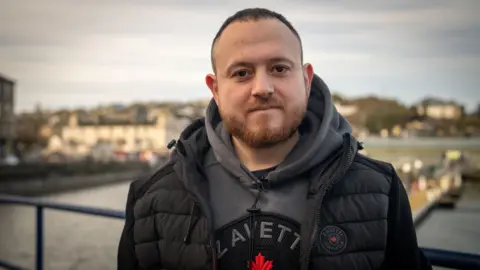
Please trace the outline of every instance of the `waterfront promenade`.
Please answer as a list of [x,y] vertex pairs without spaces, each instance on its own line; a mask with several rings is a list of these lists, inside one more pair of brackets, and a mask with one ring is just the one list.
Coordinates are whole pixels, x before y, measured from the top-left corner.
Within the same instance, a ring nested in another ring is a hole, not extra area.
[[[454,209],[440,208],[435,209],[417,228],[417,235],[419,244],[424,247],[439,248],[471,253],[480,254],[480,182],[475,185],[467,185],[464,193]],[[434,270],[446,269],[448,268],[434,268]]]
[[[70,269],[101,270],[116,269],[116,254],[119,237],[123,224],[120,220],[57,211],[47,210],[45,217],[45,269],[59,270]],[[418,236],[420,245],[428,247],[445,248],[468,252],[480,253],[480,243],[474,239],[480,239],[480,185],[469,187],[455,210],[447,209],[435,210],[418,229]],[[23,267],[33,269],[34,259],[35,232],[34,227],[34,209],[21,206],[0,205],[0,215],[2,219],[0,223],[0,259],[7,259],[18,264]],[[123,210],[128,190],[128,182],[96,188],[53,195],[45,197],[52,201]],[[418,193],[419,201],[411,205],[416,212],[425,198]]]
[[[89,270],[100,269],[105,270],[116,269],[116,257],[118,241],[123,225],[121,220],[50,210],[45,211],[45,269],[58,270],[70,269],[74,270],[81,269]],[[418,229],[418,239],[421,246],[437,248],[444,248],[480,254],[480,233],[480,183],[473,186],[469,186],[456,209],[445,209],[435,210]],[[35,208],[13,205],[0,205],[0,260],[7,260],[22,267],[33,269],[35,254]],[[49,195],[42,197],[50,201],[113,209],[118,210],[124,210],[128,189],[129,182],[124,182],[100,187]],[[394,163],[400,158],[408,158],[420,153],[418,149],[402,147],[402,155],[394,154],[387,150],[383,150],[385,155],[381,156],[377,154],[372,156]],[[411,205],[414,212],[419,211],[423,205],[428,202],[428,195],[424,192],[411,192],[410,197]],[[438,147],[432,152],[428,152],[433,160],[438,160],[442,150]],[[474,155],[480,148],[472,147]]]

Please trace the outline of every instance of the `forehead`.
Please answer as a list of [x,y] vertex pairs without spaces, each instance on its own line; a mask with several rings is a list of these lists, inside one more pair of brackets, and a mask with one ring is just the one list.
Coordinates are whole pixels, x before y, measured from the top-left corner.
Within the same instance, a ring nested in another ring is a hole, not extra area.
[[264,20],[241,22],[237,22],[233,23],[226,28],[217,42],[214,51],[214,55],[217,67],[220,68],[225,67],[234,62],[246,62],[253,63],[267,61],[274,58],[286,58],[293,62],[301,62],[301,46],[299,40],[289,28],[281,22],[275,19],[262,19]]

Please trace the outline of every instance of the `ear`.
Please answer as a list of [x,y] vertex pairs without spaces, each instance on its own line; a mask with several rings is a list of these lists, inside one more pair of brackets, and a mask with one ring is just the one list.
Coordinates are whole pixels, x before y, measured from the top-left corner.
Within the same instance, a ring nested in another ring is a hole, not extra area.
[[310,63],[306,63],[303,67],[304,83],[305,83],[307,94],[307,98],[310,94],[311,86],[313,78],[314,72],[313,67]]
[[206,84],[211,91],[214,99],[217,104],[218,104],[218,89],[216,76],[213,74],[207,74],[205,79],[206,83]]

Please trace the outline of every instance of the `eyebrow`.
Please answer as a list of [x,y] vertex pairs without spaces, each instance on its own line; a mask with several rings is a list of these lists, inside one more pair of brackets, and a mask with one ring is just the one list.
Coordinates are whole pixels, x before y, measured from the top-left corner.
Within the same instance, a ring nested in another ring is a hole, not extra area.
[[[241,61],[236,61],[229,65],[227,69],[227,74],[229,74],[231,73],[233,69],[240,67],[251,67],[253,64],[251,62]],[[273,63],[284,62],[288,63],[291,67],[295,66],[295,63],[291,60],[285,57],[276,57],[268,59],[268,63]]]
[[291,60],[285,57],[276,57],[269,60],[270,63],[285,62],[286,62],[293,67],[294,65],[295,67],[295,63]]

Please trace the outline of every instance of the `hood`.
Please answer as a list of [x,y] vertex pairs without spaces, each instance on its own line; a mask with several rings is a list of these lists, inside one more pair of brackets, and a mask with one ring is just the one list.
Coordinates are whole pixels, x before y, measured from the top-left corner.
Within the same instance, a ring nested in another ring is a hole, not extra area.
[[[351,125],[337,111],[333,104],[330,92],[327,86],[320,77],[314,75],[306,114],[302,124],[300,140],[279,166],[268,175],[272,185],[274,185],[289,179],[294,179],[295,176],[302,174],[314,167],[319,165],[342,147],[343,135],[351,132]],[[217,160],[224,168],[237,178],[247,185],[251,184],[253,175],[243,166],[235,153],[230,136],[223,126],[217,105],[212,98],[207,108],[205,122],[205,126],[209,142]]]

